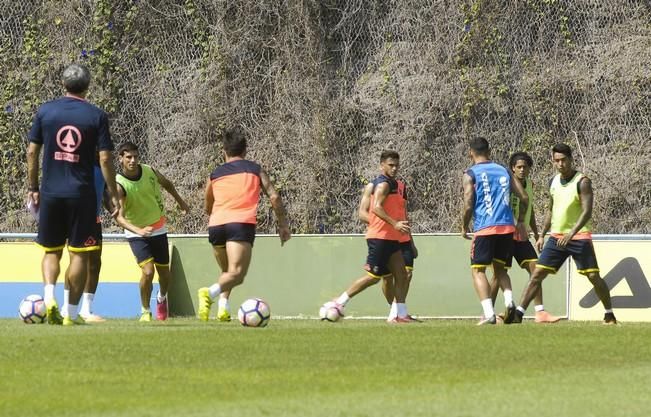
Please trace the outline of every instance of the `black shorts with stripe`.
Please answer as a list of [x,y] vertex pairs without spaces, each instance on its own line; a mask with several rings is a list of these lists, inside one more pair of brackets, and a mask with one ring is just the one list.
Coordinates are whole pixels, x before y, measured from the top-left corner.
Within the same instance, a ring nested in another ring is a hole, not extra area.
[[148,262],[153,261],[155,265],[167,266],[170,262],[168,241],[167,233],[148,237],[138,237],[128,238],[128,242],[139,266],[142,266]]
[[591,239],[581,240],[570,240],[567,245],[563,248],[557,246],[558,239],[554,237],[550,237],[545,244],[543,250],[538,259],[537,266],[550,271],[556,273],[570,255],[574,260],[579,273],[585,275],[591,272],[599,272],[599,269],[592,241]]
[[538,256],[533,246],[530,241],[519,241],[515,240],[514,245],[513,256],[520,267],[525,268],[527,263],[537,261]]
[[513,233],[507,233],[509,234],[475,235],[472,240],[470,257],[471,267],[479,269],[487,267],[491,265],[495,262],[502,264],[507,268],[511,266],[513,254]]
[[94,197],[66,198],[52,197],[41,195],[39,206],[39,222],[36,242],[47,251],[55,251],[62,250],[67,242],[69,250],[75,252],[98,250],[101,238],[101,229],[97,228],[96,202]]

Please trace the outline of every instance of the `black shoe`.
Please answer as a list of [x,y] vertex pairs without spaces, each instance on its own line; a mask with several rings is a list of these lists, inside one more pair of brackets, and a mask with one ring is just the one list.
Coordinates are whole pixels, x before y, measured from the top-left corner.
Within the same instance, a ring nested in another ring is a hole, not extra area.
[[516,313],[516,307],[514,303],[512,301],[506,309],[504,315],[504,323],[507,324],[512,324],[514,321]]
[[603,321],[604,326],[605,325],[617,325],[618,323],[614,313],[610,312],[612,313],[605,313]]
[[515,310],[515,311],[513,319],[511,323],[512,324],[518,324],[522,323],[523,319],[523,313],[516,309]]

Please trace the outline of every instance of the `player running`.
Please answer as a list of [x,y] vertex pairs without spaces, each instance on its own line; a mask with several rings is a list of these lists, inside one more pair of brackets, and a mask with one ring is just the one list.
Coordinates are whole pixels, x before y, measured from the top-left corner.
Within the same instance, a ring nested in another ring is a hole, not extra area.
[[280,195],[276,190],[267,173],[255,162],[245,159],[247,148],[247,141],[242,130],[235,128],[226,131],[223,135],[223,151],[226,162],[218,167],[210,174],[205,191],[205,210],[209,216],[208,231],[215,258],[222,272],[214,285],[198,289],[198,318],[202,321],[208,321],[212,304],[215,298],[223,294],[218,305],[218,320],[229,321],[228,297],[233,288],[243,283],[250,264],[257,223],[256,214],[261,190],[268,196],[277,219],[281,246],[291,238],[286,212]]

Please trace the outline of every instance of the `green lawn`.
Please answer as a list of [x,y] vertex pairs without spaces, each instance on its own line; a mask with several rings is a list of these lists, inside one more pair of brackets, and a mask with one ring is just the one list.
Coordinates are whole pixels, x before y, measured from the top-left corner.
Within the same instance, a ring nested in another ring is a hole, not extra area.
[[308,320],[274,320],[264,329],[244,329],[237,323],[200,323],[194,319],[173,319],[166,323],[142,325],[134,321],[116,320],[105,323],[71,328],[43,325],[25,325],[16,320],[0,320],[0,416],[232,416],[394,416],[556,416],[647,416],[651,414],[651,324],[626,323],[614,328],[595,323],[568,323],[542,326],[527,322],[523,325],[476,327],[474,321],[434,320],[419,324],[389,325],[382,321],[347,320],[334,324]]

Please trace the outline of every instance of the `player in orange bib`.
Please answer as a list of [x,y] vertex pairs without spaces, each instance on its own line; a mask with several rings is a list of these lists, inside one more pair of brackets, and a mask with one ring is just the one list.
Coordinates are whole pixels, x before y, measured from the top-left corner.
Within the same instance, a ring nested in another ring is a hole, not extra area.
[[400,248],[400,240],[406,235],[410,235],[410,226],[405,217],[405,199],[395,178],[399,167],[399,155],[396,151],[387,150],[382,152],[380,159],[381,174],[373,182],[373,191],[370,199],[368,215],[368,226],[366,236],[368,251],[367,261],[364,267],[366,274],[353,282],[348,289],[344,292],[334,301],[342,311],[350,299],[367,288],[375,284],[384,277],[394,276],[394,295],[397,313],[395,318],[389,319],[390,322],[404,323],[416,321],[408,315],[405,301],[407,288],[407,280],[405,264]]
[[[411,232],[401,235],[399,241],[401,253],[405,264],[406,274],[406,293],[408,293],[414,267],[414,261],[418,256],[418,251],[415,245]],[[395,301],[395,280],[393,275],[383,276],[382,283],[382,291],[390,307],[388,321],[391,321],[397,317],[397,304]],[[358,211],[358,215],[359,219],[368,224],[372,196],[375,188],[375,184],[372,180],[364,187]],[[408,198],[405,183],[400,180],[396,180],[398,187],[398,194],[402,196],[405,201],[403,208],[404,212],[401,218],[408,220],[407,211],[407,202]]]
[[239,128],[227,130],[223,135],[223,147],[226,162],[215,169],[211,174],[206,186],[205,197],[205,208],[209,218],[209,241],[213,247],[213,252],[222,272],[214,285],[198,289],[198,316],[201,321],[209,320],[210,311],[214,299],[222,294],[218,306],[218,320],[229,321],[228,297],[232,288],[241,284],[245,277],[250,264],[257,223],[256,214],[261,190],[268,196],[277,219],[281,246],[291,237],[285,210],[280,194],[276,190],[267,174],[257,163],[245,159],[247,144],[246,138]]

